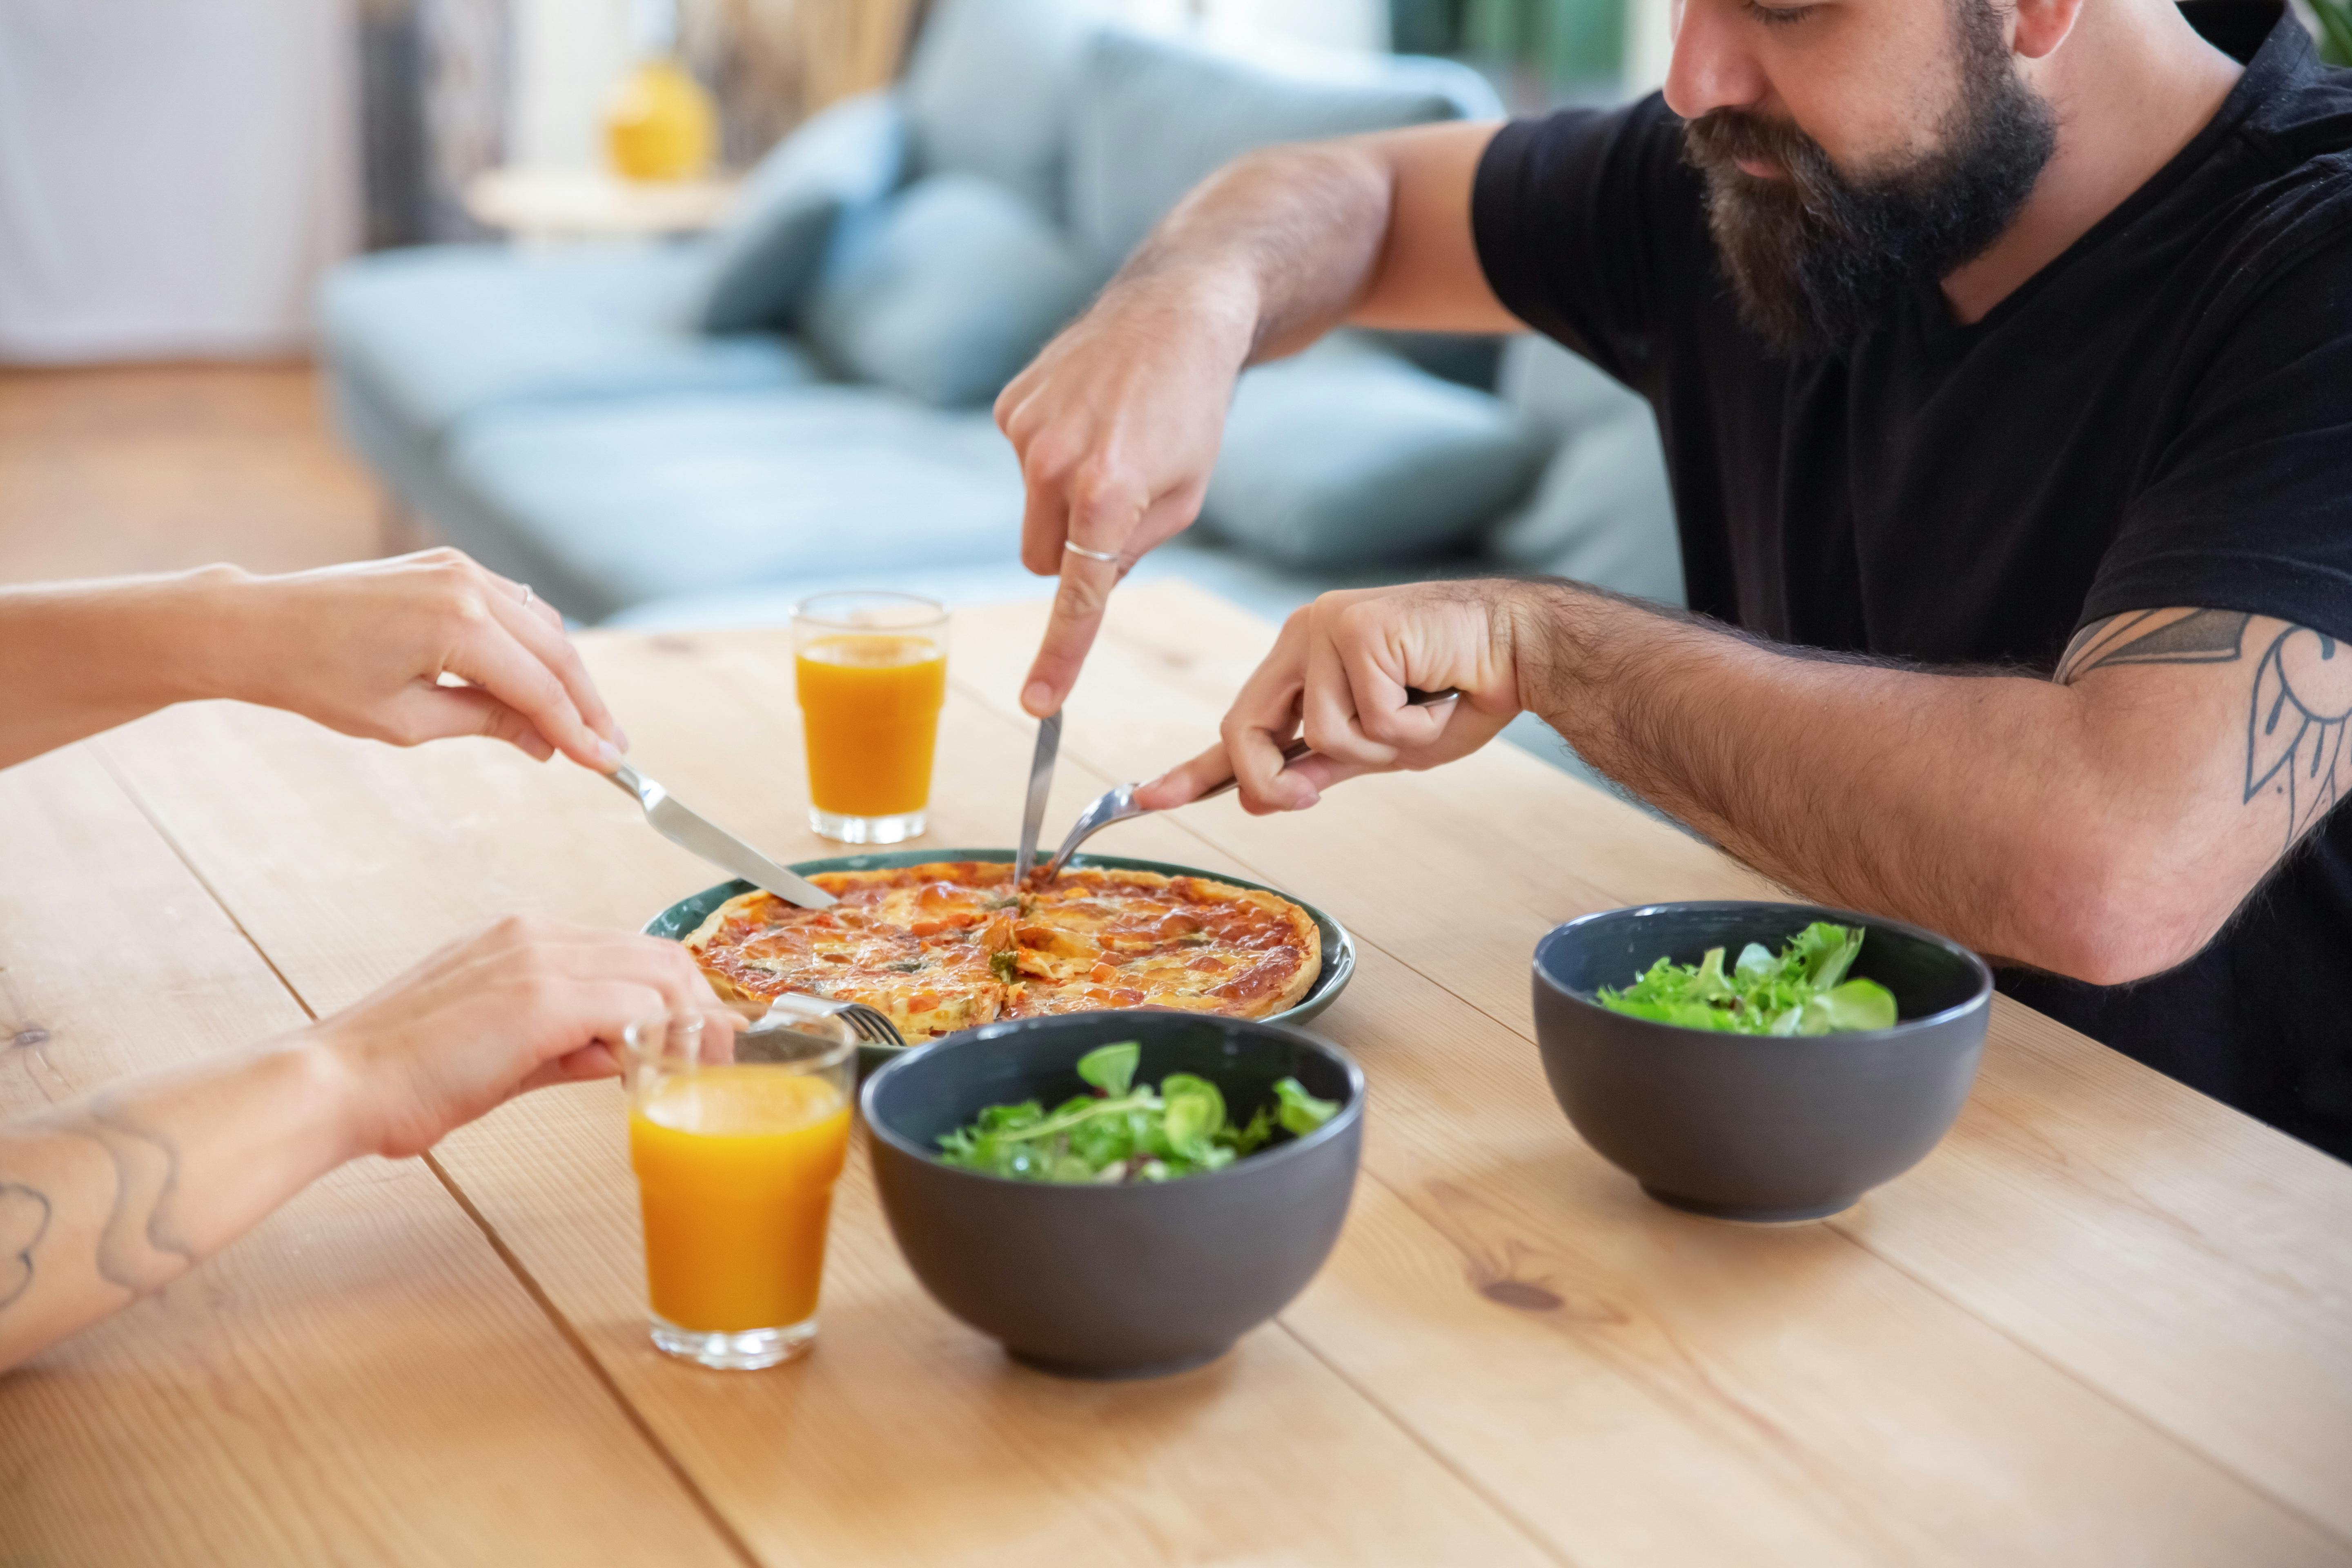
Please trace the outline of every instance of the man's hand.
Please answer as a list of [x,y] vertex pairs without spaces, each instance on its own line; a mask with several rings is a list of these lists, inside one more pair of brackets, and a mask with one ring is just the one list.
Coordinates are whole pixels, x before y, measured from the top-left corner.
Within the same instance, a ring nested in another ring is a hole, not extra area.
[[1257,319],[1254,291],[1243,282],[1205,274],[1181,279],[1148,275],[1117,284],[1006,387],[995,405],[995,418],[1020,458],[1027,491],[1021,558],[1031,572],[1061,578],[1047,632],[1021,696],[1024,708],[1040,718],[1059,710],[1096,636],[1109,591],[1142,554],[1191,524],[1200,510],[1236,379],[1251,353]]
[[1047,632],[1020,699],[1039,718],[1060,708],[1095,637],[1108,592],[1142,554],[1189,525],[1202,503],[1236,378],[1246,364],[1299,351],[1344,319],[1397,330],[1500,332],[1518,329],[1483,278],[1468,219],[1476,164],[1496,127],[1453,122],[1262,151],[1235,161],[1188,195],[1145,240],[1092,310],[1056,338],[998,399],[995,416],[1019,454],[1028,489],[1022,558],[1031,571],[1062,579]]
[[196,574],[181,609],[194,647],[205,654],[208,693],[286,709],[345,733],[406,745],[443,737],[483,735],[509,742],[541,761],[560,750],[584,767],[609,773],[627,745],[551,606],[453,549],[436,549],[405,556],[267,578],[219,568]]
[[[1435,583],[1327,594],[1288,618],[1273,651],[1245,685],[1222,726],[1222,742],[1138,791],[1137,803],[1153,810],[1181,805],[1233,775],[1244,807],[1255,814],[1311,807],[1329,784],[1369,772],[1426,769],[1457,759],[1485,745],[1523,707],[1515,660],[1513,598],[1506,583]],[[1455,701],[1425,707],[1408,704],[1406,688],[1460,689]],[[1286,768],[1281,752],[1300,731],[1316,753]]]
[[511,918],[440,952],[357,1005],[305,1032],[342,1068],[350,1151],[397,1157],[422,1152],[456,1128],[534,1087],[613,1076],[618,1070],[617,1048],[629,1024],[672,1011],[700,1011],[712,1043],[729,1040],[740,1017],[719,1002],[684,949],[675,942]]

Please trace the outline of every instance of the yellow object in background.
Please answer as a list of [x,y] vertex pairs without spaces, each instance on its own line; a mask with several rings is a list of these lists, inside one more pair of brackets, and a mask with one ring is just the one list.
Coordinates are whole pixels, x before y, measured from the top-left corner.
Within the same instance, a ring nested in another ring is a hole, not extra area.
[[646,58],[615,89],[606,109],[605,126],[610,159],[616,171],[628,178],[646,181],[688,180],[705,174],[712,162],[717,147],[717,111],[710,95],[682,64],[671,57]]
[[797,696],[803,721],[812,805],[821,811],[861,817],[881,817],[923,811],[928,802],[940,710],[944,701],[946,659],[937,643],[927,637],[878,634],[849,634],[817,637],[803,643],[796,657]]
[[711,1066],[666,1081],[630,1115],[631,1160],[640,1183],[650,1299],[654,1313],[680,1328],[707,1332],[731,1332],[803,1323],[816,1310],[833,1185],[844,1168],[852,1116],[842,1087],[824,1077],[792,1074],[753,1064]]

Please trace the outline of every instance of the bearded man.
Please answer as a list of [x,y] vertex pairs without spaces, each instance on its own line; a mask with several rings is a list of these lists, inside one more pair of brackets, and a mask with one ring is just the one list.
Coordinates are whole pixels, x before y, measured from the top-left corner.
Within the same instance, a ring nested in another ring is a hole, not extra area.
[[[2004,989],[2116,1047],[2344,1157],[2352,1157],[2352,815],[2332,811],[2352,773],[2352,73],[2326,69],[2278,5],[2159,0],[1683,0],[1664,93],[1617,111],[1417,130],[1259,153],[1227,168],[1180,205],[1099,300],[1005,392],[997,411],[1029,480],[1024,560],[1063,584],[1024,702],[1040,715],[1060,706],[1119,572],[1195,514],[1236,374],[1347,320],[1398,329],[1545,331],[1646,396],[1665,440],[1693,616],[1551,580],[1457,583],[1328,595],[1294,617],[1227,717],[1221,743],[1140,797],[1169,807],[1234,767],[1251,810],[1301,809],[1351,773],[1443,763],[1532,709],[1603,773],[1803,895],[1935,927],[1997,959]],[[1405,688],[1460,688],[1459,702],[1410,707]],[[1281,749],[1301,729],[1318,754],[1285,768]]]

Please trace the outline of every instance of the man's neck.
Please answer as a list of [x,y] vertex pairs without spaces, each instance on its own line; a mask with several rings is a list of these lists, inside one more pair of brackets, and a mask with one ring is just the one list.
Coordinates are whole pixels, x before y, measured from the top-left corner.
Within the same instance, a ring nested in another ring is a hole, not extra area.
[[2160,171],[2215,116],[2243,68],[2200,37],[2170,0],[2086,0],[2074,28],[2054,53],[2028,65],[2028,81],[2048,100],[2059,121],[2058,146],[2019,216],[1990,249],[1944,279],[1943,289],[1956,318],[1967,324],[1979,320]]

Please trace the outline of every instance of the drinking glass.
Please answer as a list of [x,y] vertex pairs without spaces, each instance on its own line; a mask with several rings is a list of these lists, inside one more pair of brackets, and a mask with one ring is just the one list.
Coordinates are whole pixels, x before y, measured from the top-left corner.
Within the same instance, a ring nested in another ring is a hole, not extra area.
[[850,1127],[856,1041],[838,1017],[794,1015],[788,996],[729,1044],[698,1015],[678,1012],[643,1019],[625,1031],[632,1162],[641,1191],[653,1343],[667,1353],[718,1369],[755,1369],[798,1357],[810,1349],[817,1331],[816,1311],[833,1187],[843,1169]]
[[861,591],[822,594],[800,602],[793,616],[797,695],[803,717],[811,795],[810,826],[820,837],[852,844],[892,844],[924,832],[939,716],[945,692],[948,614],[938,602],[906,593]]

